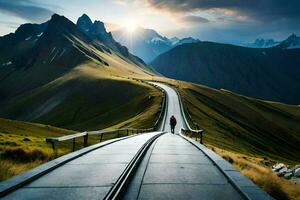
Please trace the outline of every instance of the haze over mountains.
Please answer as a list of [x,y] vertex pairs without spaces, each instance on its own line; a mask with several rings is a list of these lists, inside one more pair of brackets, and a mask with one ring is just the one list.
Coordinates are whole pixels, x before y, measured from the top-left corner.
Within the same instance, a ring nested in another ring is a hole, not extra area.
[[151,64],[158,72],[168,77],[206,85],[217,89],[224,88],[240,94],[263,99],[299,105],[300,101],[300,49],[288,49],[282,44],[290,44],[284,42],[279,46],[271,48],[260,49],[256,48],[249,48],[238,46],[208,42],[201,42],[197,43],[180,45],[157,57]]
[[139,27],[134,34],[128,37],[128,33],[121,28],[112,32],[115,39],[123,45],[127,46],[131,53],[143,59],[147,64],[159,55],[179,45],[187,43],[191,43],[200,42],[200,40],[189,37],[180,39],[176,37],[170,38],[170,39],[161,35],[154,30],[141,28]]

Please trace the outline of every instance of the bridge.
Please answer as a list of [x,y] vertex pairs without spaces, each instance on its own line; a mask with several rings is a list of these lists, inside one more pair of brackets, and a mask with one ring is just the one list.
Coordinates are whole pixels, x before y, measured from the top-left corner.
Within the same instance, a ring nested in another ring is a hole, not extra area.
[[[186,119],[179,96],[173,88],[161,83],[151,82],[166,91],[166,106],[165,113],[158,131],[128,136],[110,140],[84,148],[51,161],[0,184],[0,197],[5,200],[16,199],[20,200],[47,199],[161,199],[197,199],[214,200],[225,199],[236,200],[243,199],[262,200],[273,199],[221,157],[201,144],[181,134],[181,129],[191,129]],[[172,114],[178,119],[175,134],[170,133],[168,121]]]

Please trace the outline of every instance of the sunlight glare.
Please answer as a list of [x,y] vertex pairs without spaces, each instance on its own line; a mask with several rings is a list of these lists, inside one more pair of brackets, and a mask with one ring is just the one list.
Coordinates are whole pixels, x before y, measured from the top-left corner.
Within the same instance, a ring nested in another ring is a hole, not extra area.
[[131,19],[126,23],[126,29],[128,33],[132,33],[131,34],[135,32],[137,28],[137,24],[135,20]]

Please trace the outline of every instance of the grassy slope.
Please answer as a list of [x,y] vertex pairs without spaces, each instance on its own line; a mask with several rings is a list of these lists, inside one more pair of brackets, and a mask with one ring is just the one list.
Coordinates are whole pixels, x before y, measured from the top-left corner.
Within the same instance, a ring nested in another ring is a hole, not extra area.
[[241,96],[231,93],[217,91],[199,87],[183,91],[186,102],[192,115],[198,122],[202,128],[206,130],[205,137],[206,142],[220,147],[238,152],[248,153],[256,155],[269,157],[276,160],[287,162],[296,163],[300,161],[300,155],[296,152],[300,152],[300,117],[289,111],[292,107],[299,115],[300,109],[298,106],[290,106],[288,105],[279,107],[276,103],[269,103]]
[[[79,98],[74,100],[80,99],[83,102],[66,102],[55,114],[61,114],[61,118],[56,121],[54,116],[52,119],[51,113],[45,116],[50,117],[39,120],[51,121],[51,124],[59,123],[75,129],[72,130],[94,130],[106,128],[118,128],[122,127],[145,128],[152,127],[156,120],[160,111],[160,106],[161,96],[160,92],[147,85],[132,80],[124,83],[124,80],[120,81],[106,80],[110,83],[101,87],[108,87],[114,97],[108,94],[104,97],[99,96],[99,103],[95,103],[92,108],[86,105],[84,100]],[[63,135],[75,133],[74,131],[58,128],[52,126],[27,122],[11,120],[0,118],[0,181],[4,180],[37,166],[58,156],[62,155],[71,151],[71,141],[60,144],[58,155],[54,155],[50,145],[45,143],[45,138],[50,137],[58,137]],[[82,118],[77,119],[70,113],[65,111],[77,109],[77,105],[87,106],[83,111],[84,116],[78,115]],[[93,144],[98,142],[99,138],[95,136],[89,138],[89,144]],[[120,135],[113,134],[103,138],[104,140],[120,136]],[[73,120],[78,120],[77,124],[74,122],[62,121],[68,119],[69,114]],[[82,141],[77,141],[77,146],[82,147]],[[94,119],[89,117],[95,115]],[[128,95],[125,97],[120,94]],[[85,117],[89,120],[84,121]],[[97,81],[103,82],[102,79]],[[107,90],[101,90],[102,92]]]
[[[143,68],[127,61],[115,53],[110,54],[93,49],[94,52],[108,63],[108,67],[97,61],[92,59],[80,64],[64,74],[50,82],[21,93],[12,97],[1,103],[0,115],[6,118],[32,121],[49,124],[56,126],[78,130],[90,130],[106,128],[127,120],[139,114],[144,110],[160,101],[160,96],[159,92],[145,84],[133,80],[132,77],[150,77],[151,74]],[[29,69],[26,73],[36,77],[47,76],[47,73],[41,72],[39,67]],[[10,84],[15,84],[15,79],[5,81],[5,91]],[[24,77],[23,71],[18,72],[13,76]],[[155,97],[148,100],[149,95]],[[87,45],[86,48],[94,48]],[[141,128],[146,125],[140,124]]]
[[300,162],[300,106],[295,106],[272,102],[268,102],[235,94],[231,92],[222,90],[217,90],[202,86],[179,81],[174,81],[162,79],[178,87],[191,114],[203,130],[205,130],[204,137],[204,142],[220,148],[250,155],[261,156],[270,158],[274,160],[281,161],[291,164],[295,164]]
[[[53,158],[55,158],[51,148],[45,141],[45,137],[57,137],[62,135],[75,133],[74,131],[58,128],[52,126],[33,123],[11,120],[0,118],[0,153],[1,151],[0,160],[0,181],[5,180],[11,177],[36,166]],[[59,156],[60,155],[68,151],[66,149],[62,149],[59,152]]]

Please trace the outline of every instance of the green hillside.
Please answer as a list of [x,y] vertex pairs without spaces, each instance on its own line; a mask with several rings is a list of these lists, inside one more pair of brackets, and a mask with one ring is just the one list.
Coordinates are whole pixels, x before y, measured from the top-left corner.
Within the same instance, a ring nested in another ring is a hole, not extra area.
[[180,45],[157,57],[151,64],[155,70],[164,75],[171,78],[192,82],[201,84],[218,89],[224,88],[236,92],[236,93],[261,99],[283,102],[298,105],[300,102],[300,87],[299,83],[300,79],[300,49],[285,49],[275,48],[261,49],[249,48],[225,44],[206,42],[200,42],[198,43]]
[[[164,78],[157,78],[156,80],[169,84],[178,90],[183,98],[185,109],[187,108],[193,119],[196,121],[200,128],[205,130],[203,139],[205,144],[217,147],[224,150],[227,150],[256,157],[265,158],[292,164],[299,164],[300,160],[300,127],[300,106],[297,106],[261,100],[236,94],[227,90],[218,90],[196,84]],[[192,128],[197,129],[193,125]],[[188,118],[191,124],[191,120]]]
[[224,149],[255,156],[264,157],[292,164],[299,164],[300,160],[300,107],[291,105],[263,101],[243,96],[224,90],[216,90],[197,85],[189,84],[185,84],[180,86],[180,91],[184,98],[184,102],[192,116],[201,128],[205,130],[204,137],[204,143],[209,144]]

